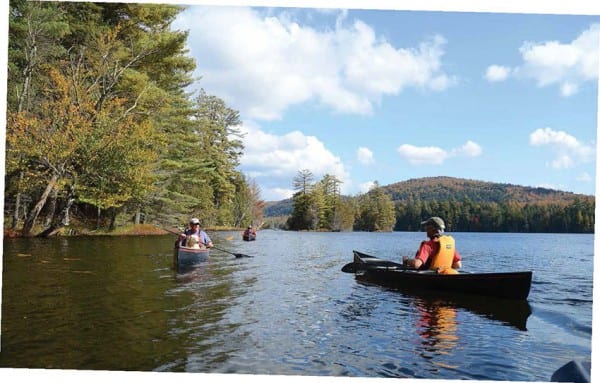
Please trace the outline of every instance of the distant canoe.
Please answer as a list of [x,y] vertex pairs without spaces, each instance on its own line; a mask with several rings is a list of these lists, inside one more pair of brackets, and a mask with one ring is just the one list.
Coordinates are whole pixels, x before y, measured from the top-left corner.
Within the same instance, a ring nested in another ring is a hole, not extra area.
[[207,261],[209,257],[210,249],[201,249],[191,248],[180,246],[175,248],[174,253],[174,258],[175,264],[179,267],[184,266],[188,266],[196,264]]
[[245,241],[252,241],[256,240],[256,234],[243,234],[242,239]]

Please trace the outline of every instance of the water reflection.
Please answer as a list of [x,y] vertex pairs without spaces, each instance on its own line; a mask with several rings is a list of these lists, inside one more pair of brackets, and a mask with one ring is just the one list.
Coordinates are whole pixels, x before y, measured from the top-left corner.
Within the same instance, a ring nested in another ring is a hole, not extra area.
[[[518,302],[484,298],[443,297],[437,292],[428,297],[356,282],[353,276],[338,271],[355,245],[396,249],[399,241],[411,244],[421,237],[407,233],[351,233],[345,234],[265,232],[259,242],[225,241],[219,234],[211,235],[217,246],[235,253],[253,254],[254,258],[238,259],[226,253],[212,252],[208,262],[179,272],[173,269],[173,238],[73,238],[4,240],[2,316],[2,348],[0,366],[18,368],[44,368],[301,375],[473,380],[542,381],[563,364],[560,355],[590,355],[592,274],[580,270],[555,275],[541,268],[564,258],[563,242],[575,247],[574,256],[586,267],[592,260],[577,258],[593,247],[593,236],[580,243],[572,237],[521,236],[516,244],[513,237],[487,236],[469,248],[482,249],[494,238],[505,254],[518,253],[513,248],[535,249],[544,239],[557,247],[540,259],[526,259],[540,269],[532,287],[531,302],[536,320],[528,320],[531,310],[527,301]],[[486,256],[477,261],[481,270],[495,267]],[[477,240],[478,235],[463,233],[462,244]],[[511,258],[519,269],[524,257]]]
[[169,333],[173,343],[177,345],[179,351],[173,353],[168,363],[158,366],[154,371],[175,371],[196,372],[217,371],[220,366],[227,365],[232,357],[236,354],[238,347],[246,342],[240,330],[242,323],[233,313],[236,306],[236,299],[240,299],[247,294],[246,289],[240,288],[234,276],[235,269],[226,259],[212,257],[207,261],[192,265],[175,267],[172,273],[175,283],[165,294],[171,302],[172,313],[168,322]]
[[[440,300],[436,300],[416,299],[415,305],[419,314],[419,319],[416,324],[417,332],[422,339],[423,349],[426,352],[430,352],[436,354],[451,354],[452,349],[456,347],[458,339],[457,330],[456,309]],[[432,355],[421,355],[428,358]]]
[[210,268],[208,262],[194,265],[185,265],[175,266],[176,268],[175,279],[178,284],[189,284],[193,282],[198,282],[210,278],[211,273]]
[[[465,309],[475,314],[516,328],[523,331],[527,331],[527,321],[532,312],[528,300],[515,300],[466,294],[455,293],[451,292],[431,291],[415,292],[414,290],[392,289],[401,293],[405,296],[414,299],[429,302],[437,302],[448,307]],[[357,280],[358,284],[369,285],[374,285],[373,283],[365,281]]]

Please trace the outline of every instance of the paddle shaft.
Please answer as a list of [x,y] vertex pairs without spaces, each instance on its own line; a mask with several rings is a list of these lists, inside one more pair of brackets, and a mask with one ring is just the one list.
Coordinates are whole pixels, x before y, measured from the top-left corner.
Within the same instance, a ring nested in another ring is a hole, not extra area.
[[252,257],[252,256],[244,254],[238,253],[234,253],[217,247],[213,245],[213,248],[220,251],[233,255],[237,258],[246,257]]

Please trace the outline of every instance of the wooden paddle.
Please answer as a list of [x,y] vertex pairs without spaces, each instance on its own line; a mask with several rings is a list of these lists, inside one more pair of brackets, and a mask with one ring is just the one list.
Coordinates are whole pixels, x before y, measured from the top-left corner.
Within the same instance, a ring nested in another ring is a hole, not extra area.
[[[212,249],[213,248],[220,251],[233,255],[237,258],[252,257],[254,256],[252,256],[240,253],[236,253],[230,252],[226,250],[219,248],[213,245]],[[182,233],[180,232],[176,232],[160,226],[158,225],[154,225],[157,227],[161,229],[174,234],[179,235]]]

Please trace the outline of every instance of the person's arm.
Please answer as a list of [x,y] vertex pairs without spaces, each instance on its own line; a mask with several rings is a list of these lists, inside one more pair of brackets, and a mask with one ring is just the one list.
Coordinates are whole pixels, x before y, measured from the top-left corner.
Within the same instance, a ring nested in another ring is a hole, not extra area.
[[206,248],[212,248],[213,246],[213,244],[210,238],[206,233],[207,232],[202,232],[202,240]]
[[457,251],[455,249],[454,255],[452,267],[454,269],[460,269],[462,266],[461,258]]
[[418,251],[413,259],[409,259],[407,258],[403,260],[403,264],[408,267],[412,267],[418,269],[425,263],[428,258],[431,248],[428,246],[427,241],[423,241],[420,246]]

